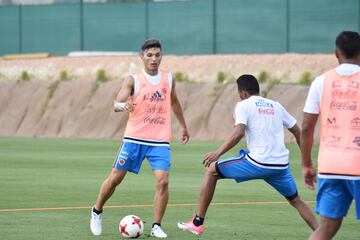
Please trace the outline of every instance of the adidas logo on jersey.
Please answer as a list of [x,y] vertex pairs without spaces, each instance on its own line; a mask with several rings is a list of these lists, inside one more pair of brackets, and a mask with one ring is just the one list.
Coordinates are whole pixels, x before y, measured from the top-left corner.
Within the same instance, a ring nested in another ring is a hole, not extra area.
[[156,102],[165,101],[164,97],[161,95],[159,91],[157,91],[154,93],[153,94],[150,99],[151,102]]

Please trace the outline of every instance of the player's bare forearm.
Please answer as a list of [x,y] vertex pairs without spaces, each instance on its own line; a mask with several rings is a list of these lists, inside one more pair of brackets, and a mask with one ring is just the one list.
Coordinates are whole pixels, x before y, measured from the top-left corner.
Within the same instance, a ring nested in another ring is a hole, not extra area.
[[299,147],[301,147],[300,142],[301,142],[300,139],[301,132],[300,129],[296,123],[292,128],[288,129],[292,134],[295,138],[296,142],[297,143]]
[[300,141],[301,141],[302,168],[303,176],[305,185],[309,188],[313,190],[315,189],[316,178],[316,174],[314,168],[312,164],[311,152],[313,144],[313,141],[314,131],[318,116],[317,114],[312,114],[304,113],[303,121],[302,126],[301,137]]
[[187,143],[190,137],[189,134],[185,120],[183,113],[183,111],[180,103],[177,97],[176,91],[175,88],[175,81],[174,81],[172,86],[171,99],[171,103],[172,109],[181,127],[182,132],[181,135],[181,143],[185,144],[186,143]]
[[318,118],[318,114],[312,114],[304,113],[304,114],[301,133],[300,137],[301,147],[302,165],[305,166],[312,166],[311,153],[312,148],[313,144],[313,139],[315,126]]
[[181,127],[181,132],[182,130],[181,137],[181,143],[186,144],[188,141],[190,137],[186,124],[183,114],[182,109],[180,103],[173,105],[173,111]]
[[245,134],[245,125],[241,124],[237,124],[239,125],[236,125],[234,131],[230,137],[215,151],[209,153],[204,156],[203,163],[206,167],[210,166],[211,163],[217,160],[222,155],[234,147],[242,138]]
[[301,136],[301,144],[300,149],[301,147],[302,165],[305,166],[312,166],[311,153],[313,142],[313,138],[311,135],[310,137],[308,133],[302,133]]
[[134,90],[134,81],[132,77],[130,76],[128,76],[124,81],[120,90],[118,94],[117,95],[116,99],[114,102],[114,111],[116,112],[120,112],[124,111],[131,112],[134,110],[135,106],[135,105],[128,102],[129,97],[130,97]]
[[245,125],[240,124],[236,126],[233,133],[232,134],[217,151],[221,157],[221,155],[222,155],[231,149],[236,145],[237,145],[244,135],[245,134],[245,130],[241,127]]
[[183,113],[182,108],[177,98],[176,99],[176,100],[172,102],[172,108],[176,118],[177,118],[178,121],[180,125],[183,129],[187,129],[187,127]]
[[124,79],[124,80],[121,88],[117,95],[116,100],[116,101],[121,102],[126,102],[130,96],[133,91],[134,87],[134,81],[132,77],[130,76],[129,76]]

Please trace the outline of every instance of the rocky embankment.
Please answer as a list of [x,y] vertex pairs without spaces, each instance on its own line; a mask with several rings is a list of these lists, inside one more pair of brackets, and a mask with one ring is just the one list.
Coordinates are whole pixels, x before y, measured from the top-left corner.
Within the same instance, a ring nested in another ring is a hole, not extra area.
[[[112,104],[125,76],[141,69],[142,64],[138,56],[110,56],[106,57],[54,57],[39,59],[22,59],[12,60],[0,59],[0,136],[59,137],[84,138],[121,138],[125,127],[127,117],[126,113],[115,113],[112,109]],[[177,93],[184,109],[184,113],[193,140],[223,140],[231,133],[233,121],[232,115],[234,106],[239,99],[234,81],[241,74],[248,73],[267,78],[266,83],[262,84],[262,94],[283,104],[297,119],[300,125],[302,118],[302,110],[309,86],[299,85],[300,81],[305,78],[310,79],[337,65],[336,58],[330,54],[273,54],[257,55],[214,55],[192,56],[163,56],[162,68],[173,70],[173,75],[182,81],[177,83]],[[173,137],[178,138],[180,133],[178,123],[173,120]],[[295,141],[287,133],[286,142]]]

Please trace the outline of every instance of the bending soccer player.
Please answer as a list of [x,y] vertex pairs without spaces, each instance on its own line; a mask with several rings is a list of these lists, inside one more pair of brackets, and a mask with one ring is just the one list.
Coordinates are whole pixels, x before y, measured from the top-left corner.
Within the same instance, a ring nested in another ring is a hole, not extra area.
[[[191,232],[195,234],[201,234],[204,230],[204,219],[209,205],[213,197],[217,181],[224,178],[233,179],[237,182],[242,182],[255,179],[262,179],[278,191],[283,196],[287,199],[292,206],[296,208],[303,219],[313,230],[317,228],[318,224],[314,214],[309,206],[303,201],[299,197],[294,179],[290,171],[288,159],[289,151],[285,148],[283,127],[285,126],[295,137],[298,145],[300,144],[300,130],[296,123],[296,119],[290,115],[280,103],[259,96],[259,85],[255,77],[251,75],[242,75],[237,79],[237,83],[239,95],[242,101],[238,103],[235,109],[235,126],[232,134],[216,151],[205,154],[203,162],[206,168],[201,184],[196,215],[193,219],[187,222],[179,222],[178,227],[183,230]],[[218,160],[220,156],[235,146],[245,135],[249,152],[241,150],[239,156],[222,160]]]
[[96,203],[92,209],[91,214],[90,228],[94,235],[101,235],[102,231],[102,211],[106,201],[110,198],[116,188],[122,181],[128,171],[132,172],[137,174],[140,170],[143,160],[147,158],[154,174],[156,185],[156,190],[154,198],[154,216],[153,223],[150,235],[159,238],[166,238],[167,234],[161,229],[161,222],[165,212],[169,196],[168,185],[169,180],[170,160],[171,120],[171,109],[172,109],[181,127],[182,131],[181,142],[187,143],[189,136],[185,121],[183,116],[183,112],[175,90],[175,82],[170,73],[159,69],[162,57],[161,45],[158,40],[146,40],[142,46],[141,52],[140,56],[144,65],[144,69],[138,73],[133,75],[129,75],[125,80],[117,96],[114,106],[114,111],[124,111],[129,113],[129,116],[122,145],[114,163],[113,168],[107,179],[103,183],[99,192]]

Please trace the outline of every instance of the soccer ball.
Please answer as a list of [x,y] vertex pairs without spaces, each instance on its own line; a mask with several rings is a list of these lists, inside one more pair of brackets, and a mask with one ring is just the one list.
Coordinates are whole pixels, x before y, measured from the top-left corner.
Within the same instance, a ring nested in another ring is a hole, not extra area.
[[123,236],[127,238],[138,238],[143,233],[144,227],[143,221],[137,216],[135,215],[126,215],[120,222],[119,227],[119,231],[122,235]]

